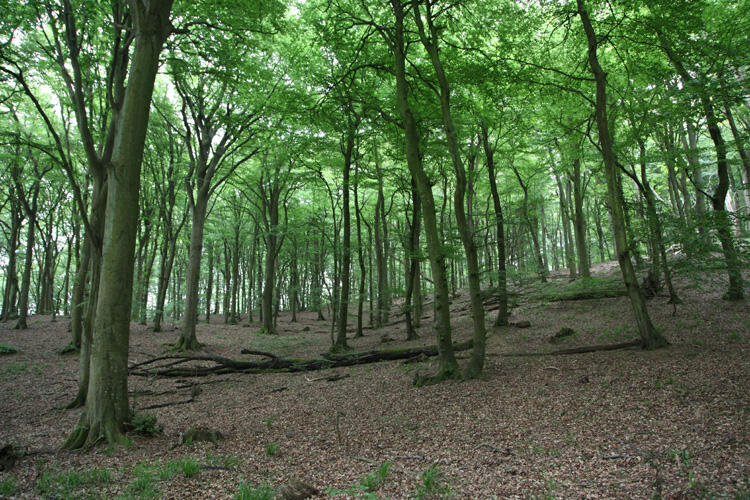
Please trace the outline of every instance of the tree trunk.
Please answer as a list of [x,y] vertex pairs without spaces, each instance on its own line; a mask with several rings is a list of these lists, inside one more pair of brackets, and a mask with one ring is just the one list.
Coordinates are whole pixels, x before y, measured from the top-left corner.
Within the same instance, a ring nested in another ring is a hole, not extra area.
[[355,168],[354,196],[355,208],[355,213],[357,236],[357,251],[359,267],[359,284],[358,297],[357,322],[355,338],[363,337],[363,311],[367,273],[364,256],[364,252],[361,227],[361,214],[358,196],[359,175],[358,164]]
[[411,185],[413,211],[412,212],[412,218],[407,243],[407,255],[406,292],[404,304],[405,319],[407,334],[407,341],[419,338],[414,325],[413,313],[417,312],[413,306],[414,290],[418,285],[419,279],[419,244],[421,209],[421,205],[415,182],[412,178]]
[[189,252],[187,273],[184,320],[180,336],[174,347],[178,350],[198,350],[202,347],[196,336],[196,330],[198,303],[198,294],[203,237],[208,199],[208,190],[206,185],[199,185],[206,179],[199,179],[198,193],[196,197],[192,212],[192,225]]
[[456,377],[459,373],[451,339],[451,332],[448,287],[445,263],[445,253],[443,242],[438,234],[437,219],[430,180],[423,168],[419,148],[419,136],[415,120],[408,97],[409,88],[406,76],[406,45],[404,39],[404,6],[400,0],[390,0],[395,20],[395,42],[391,47],[394,57],[394,67],[396,79],[396,91],[399,111],[404,127],[406,142],[406,154],[408,168],[417,185],[417,189],[422,203],[424,228],[434,284],[435,321],[434,327],[439,353],[438,379]]
[[14,328],[22,330],[28,328],[27,321],[29,306],[29,301],[32,265],[33,261],[33,253],[35,241],[35,229],[37,218],[37,204],[40,185],[40,180],[35,180],[29,202],[25,203],[26,207],[27,223],[27,232],[24,269],[22,275],[19,302],[19,316]]
[[585,278],[590,277],[589,259],[586,239],[586,226],[583,208],[583,199],[584,193],[581,172],[581,162],[579,158],[573,160],[573,173],[572,177],[573,183],[573,198],[574,218],[574,229],[576,244],[576,251],[578,258],[578,269],[581,276]]
[[652,349],[667,345],[667,341],[654,327],[649,316],[644,298],[629,256],[629,246],[627,241],[622,201],[620,195],[614,149],[607,118],[606,74],[599,63],[597,56],[597,38],[582,0],[577,0],[577,7],[588,42],[588,58],[590,69],[596,81],[596,91],[595,112],[600,144],[605,167],[610,208],[614,230],[617,257],[628,293],[630,298],[643,348]]
[[741,264],[731,231],[731,222],[725,208],[726,197],[729,189],[729,166],[726,153],[726,146],[715,113],[713,103],[702,83],[693,78],[685,68],[662,33],[659,33],[659,40],[668,58],[686,83],[687,84],[695,84],[703,110],[708,130],[715,147],[718,181],[711,199],[717,223],[717,234],[721,244],[727,268],[729,284],[725,298],[729,300],[742,300],[744,296],[743,283]]
[[341,145],[344,152],[343,181],[342,189],[343,193],[342,205],[343,217],[343,241],[342,252],[341,285],[339,300],[339,309],[336,339],[333,347],[333,351],[341,351],[348,348],[346,337],[347,333],[350,287],[351,249],[351,234],[350,199],[350,174],[352,157],[355,143],[355,134],[360,120],[348,116],[349,125],[345,145]]
[[494,325],[497,326],[507,326],[509,313],[508,308],[506,254],[503,213],[496,182],[494,158],[494,151],[489,142],[488,130],[486,125],[482,123],[481,127],[482,139],[486,162],[495,215],[498,259],[498,285],[497,294],[499,301],[498,313]]
[[76,428],[62,447],[71,449],[94,445],[104,438],[107,442],[125,443],[124,424],[131,418],[127,392],[129,328],[133,274],[133,258],[137,225],[140,172],[152,93],[161,50],[170,28],[171,0],[162,0],[147,5],[132,3],[135,40],[132,64],[115,138],[113,154],[109,169],[100,286],[91,355],[91,375],[85,410]]

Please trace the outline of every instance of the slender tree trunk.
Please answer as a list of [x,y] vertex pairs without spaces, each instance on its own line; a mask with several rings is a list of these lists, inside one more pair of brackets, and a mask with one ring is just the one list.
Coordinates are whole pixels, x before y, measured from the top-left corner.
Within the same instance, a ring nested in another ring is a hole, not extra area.
[[343,217],[343,234],[341,280],[341,287],[339,301],[338,327],[333,350],[340,351],[347,349],[347,329],[349,305],[351,257],[351,229],[350,204],[350,174],[352,157],[355,143],[355,134],[359,121],[348,116],[349,124],[346,142],[342,148],[344,152],[343,183],[342,187],[343,193],[342,205]]
[[22,275],[19,302],[19,316],[14,328],[22,330],[28,328],[27,321],[28,314],[32,264],[35,241],[35,229],[37,218],[37,204],[40,185],[40,181],[35,179],[27,209],[27,231],[24,269]]
[[714,105],[703,84],[695,79],[684,67],[681,60],[672,48],[662,33],[658,33],[663,50],[686,84],[694,84],[697,89],[705,118],[707,127],[715,148],[718,181],[712,196],[712,205],[717,224],[717,234],[721,244],[727,268],[729,284],[725,298],[729,300],[742,300],[744,296],[744,290],[740,259],[731,232],[731,222],[725,207],[727,193],[729,189],[729,165],[727,160],[726,147],[715,113]]
[[413,207],[411,224],[407,242],[407,254],[406,292],[404,304],[404,308],[407,336],[406,341],[418,339],[418,336],[414,323],[413,314],[415,311],[413,306],[414,290],[419,281],[419,237],[421,229],[420,225],[421,211],[421,205],[415,182],[412,178],[412,203]]
[[494,161],[494,151],[490,144],[487,126],[483,123],[481,126],[482,140],[486,161],[495,217],[498,260],[498,284],[497,295],[499,300],[498,313],[494,325],[497,326],[507,326],[509,314],[508,307],[506,253],[503,213],[496,182],[495,166]]
[[359,267],[359,286],[358,295],[357,322],[355,338],[363,337],[363,311],[367,273],[364,256],[364,252],[361,227],[361,213],[358,196],[359,175],[358,164],[355,168],[354,196],[355,210],[355,215],[357,235],[357,251]]
[[572,176],[573,184],[573,202],[572,206],[574,210],[574,229],[576,244],[576,252],[578,259],[578,269],[581,276],[585,278],[590,277],[589,257],[588,253],[586,237],[586,226],[583,205],[583,198],[584,194],[583,187],[583,181],[581,173],[581,162],[579,158],[575,158],[573,162],[573,172]]
[[200,269],[204,230],[208,199],[208,185],[199,185],[192,212],[192,225],[188,261],[184,319],[180,337],[175,345],[176,350],[198,350],[202,347],[196,336],[196,331],[198,300],[198,291],[200,276]]
[[617,256],[634,313],[643,348],[652,349],[667,345],[667,341],[653,326],[629,256],[629,247],[626,236],[625,221],[617,174],[616,160],[607,117],[606,74],[599,63],[597,56],[598,40],[582,0],[577,0],[577,7],[588,42],[588,58],[590,69],[596,81],[596,92],[595,113],[607,181],[608,194],[614,229]]
[[415,180],[422,204],[423,221],[434,285],[435,322],[434,327],[439,353],[438,357],[439,363],[437,379],[458,376],[458,367],[451,339],[451,332],[448,287],[445,263],[445,250],[438,232],[436,211],[430,181],[423,168],[419,148],[419,137],[414,116],[408,99],[409,89],[406,77],[406,45],[404,39],[404,18],[406,14],[401,0],[390,0],[395,19],[394,42],[391,47],[394,57],[394,68],[396,79],[396,91],[399,111],[404,127],[406,142],[406,150],[407,164],[411,174]]

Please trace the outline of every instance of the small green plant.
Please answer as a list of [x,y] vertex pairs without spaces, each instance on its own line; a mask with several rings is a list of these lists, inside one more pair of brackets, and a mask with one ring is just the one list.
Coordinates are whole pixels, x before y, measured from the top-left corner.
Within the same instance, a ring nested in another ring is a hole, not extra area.
[[136,476],[135,480],[126,487],[124,493],[121,498],[128,499],[134,499],[153,498],[157,497],[159,492],[153,483],[153,474],[149,471],[145,471]]
[[15,375],[23,372],[26,370],[28,363],[24,361],[25,362],[19,362],[15,361],[7,364],[5,367],[5,372],[11,375]]
[[275,442],[271,442],[266,445],[265,450],[266,455],[270,457],[277,455],[279,450],[279,444]]
[[200,466],[196,460],[192,458],[187,458],[182,460],[180,465],[182,472],[186,478],[190,478],[195,476],[199,472]]
[[374,471],[365,476],[360,483],[363,490],[367,492],[373,492],[380,488],[380,487],[385,480],[388,474],[391,464],[387,461],[382,464]]
[[442,475],[436,465],[434,465],[427,468],[421,477],[421,483],[417,489],[415,497],[418,500],[422,500],[432,498],[446,498],[451,496],[450,488],[443,484],[443,480]]
[[10,496],[16,494],[16,479],[13,477],[8,477],[1,482],[0,483],[0,495],[6,496]]
[[18,348],[5,344],[0,343],[0,355],[6,355],[18,353]]
[[234,497],[235,500],[273,500],[275,497],[275,492],[271,487],[265,484],[253,486],[244,480],[240,482],[238,490]]
[[158,425],[156,416],[148,414],[135,414],[131,420],[132,430],[143,435],[152,436],[159,433],[163,430],[160,425]]
[[669,455],[670,460],[682,465],[689,466],[691,462],[692,458],[691,453],[688,449],[683,449],[679,450],[670,450]]
[[274,418],[272,417],[267,417],[269,418],[265,418],[263,422],[267,429],[270,429],[274,421]]
[[230,455],[224,456],[220,455],[216,455],[210,452],[211,451],[206,451],[205,460],[208,465],[228,468],[232,468],[238,466],[241,462],[240,458],[235,456]]
[[110,482],[112,474],[109,469],[103,469],[95,468],[90,470],[81,472],[74,471],[60,472],[45,470],[41,475],[35,486],[35,491],[42,496],[69,498],[76,496],[74,491],[83,486],[101,484],[106,484]]

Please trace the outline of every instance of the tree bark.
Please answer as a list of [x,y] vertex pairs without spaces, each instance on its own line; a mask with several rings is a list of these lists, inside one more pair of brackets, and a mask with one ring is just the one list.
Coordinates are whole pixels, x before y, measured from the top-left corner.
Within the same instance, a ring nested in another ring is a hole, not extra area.
[[171,0],[162,0],[146,4],[131,2],[135,45],[119,126],[115,135],[113,154],[109,169],[103,252],[101,270],[102,276],[97,305],[94,340],[91,353],[91,376],[85,410],[76,428],[63,446],[70,449],[93,445],[101,441],[125,443],[124,425],[130,418],[127,389],[129,329],[133,274],[133,258],[137,225],[140,172],[151,100],[160,52],[170,30]]
[[508,308],[506,257],[506,251],[503,214],[502,208],[497,187],[494,160],[494,150],[490,145],[487,125],[483,123],[481,126],[482,140],[486,161],[495,217],[498,260],[498,285],[497,294],[499,301],[498,313],[494,325],[497,326],[507,326],[509,313]]
[[607,117],[606,75],[597,58],[598,40],[582,0],[576,0],[578,11],[588,43],[588,62],[596,83],[595,113],[602,155],[605,167],[608,195],[614,230],[617,257],[633,309],[642,345],[646,350],[662,347],[668,344],[666,340],[653,326],[629,256],[629,246],[627,241],[622,201],[620,196],[615,155]]
[[445,250],[438,232],[436,212],[430,181],[423,168],[419,148],[419,136],[415,118],[409,100],[409,88],[406,76],[406,44],[404,38],[404,19],[406,14],[401,0],[389,0],[395,18],[394,35],[391,45],[391,49],[394,56],[394,70],[396,78],[396,90],[399,113],[403,123],[406,142],[406,155],[408,168],[416,183],[422,205],[423,220],[434,285],[435,322],[434,327],[439,353],[438,379],[458,377],[459,371],[451,340],[451,332],[448,287],[445,263]]

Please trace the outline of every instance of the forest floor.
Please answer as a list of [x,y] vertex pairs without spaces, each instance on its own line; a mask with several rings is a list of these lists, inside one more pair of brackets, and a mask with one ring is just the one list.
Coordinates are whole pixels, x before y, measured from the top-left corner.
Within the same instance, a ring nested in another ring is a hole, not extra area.
[[[0,324],[0,343],[18,347],[18,354],[0,356],[0,448],[8,442],[24,453],[9,472],[0,472],[0,498],[231,498],[244,486],[246,494],[262,483],[276,489],[297,480],[318,489],[320,498],[692,498],[711,497],[750,498],[750,312],[748,302],[723,301],[724,276],[719,272],[677,277],[677,291],[684,302],[675,309],[662,294],[648,302],[653,321],[672,345],[650,353],[635,349],[560,356],[503,356],[515,352],[545,352],[562,347],[624,342],[637,336],[626,297],[565,301],[550,300],[569,286],[564,275],[553,276],[551,285],[532,284],[513,288],[518,294],[511,322],[528,321],[531,327],[490,328],[485,380],[451,381],[417,388],[411,384],[416,372],[436,371],[434,359],[411,363],[392,361],[334,370],[341,378],[328,382],[331,371],[300,373],[230,374],[188,379],[131,377],[129,387],[135,411],[155,415],[164,431],[151,438],[132,433],[130,446],[100,446],[88,452],[57,451],[78,420],[79,411],[60,409],[76,395],[78,356],[56,354],[69,339],[68,320],[34,316],[27,331],[12,331],[12,323]],[[317,357],[330,346],[330,324],[303,312],[296,324],[284,313],[279,319],[277,336],[258,336],[259,324],[226,326],[218,315],[197,328],[206,353],[238,359],[254,359],[239,352],[245,347],[286,356]],[[348,340],[354,351],[435,344],[426,314],[418,341],[406,343],[403,323],[366,331],[364,338]],[[165,343],[176,341],[176,329],[156,334],[143,325],[132,324],[130,363],[162,355]],[[471,330],[466,294],[454,298],[454,341],[469,339]],[[179,434],[196,425],[221,431],[222,441],[179,444]],[[616,268],[611,264],[597,268],[598,283],[616,282]],[[547,340],[564,326],[577,332],[555,346]],[[149,406],[172,402],[181,403],[143,411]],[[381,345],[383,334],[398,340]],[[464,365],[469,351],[457,353]]]

